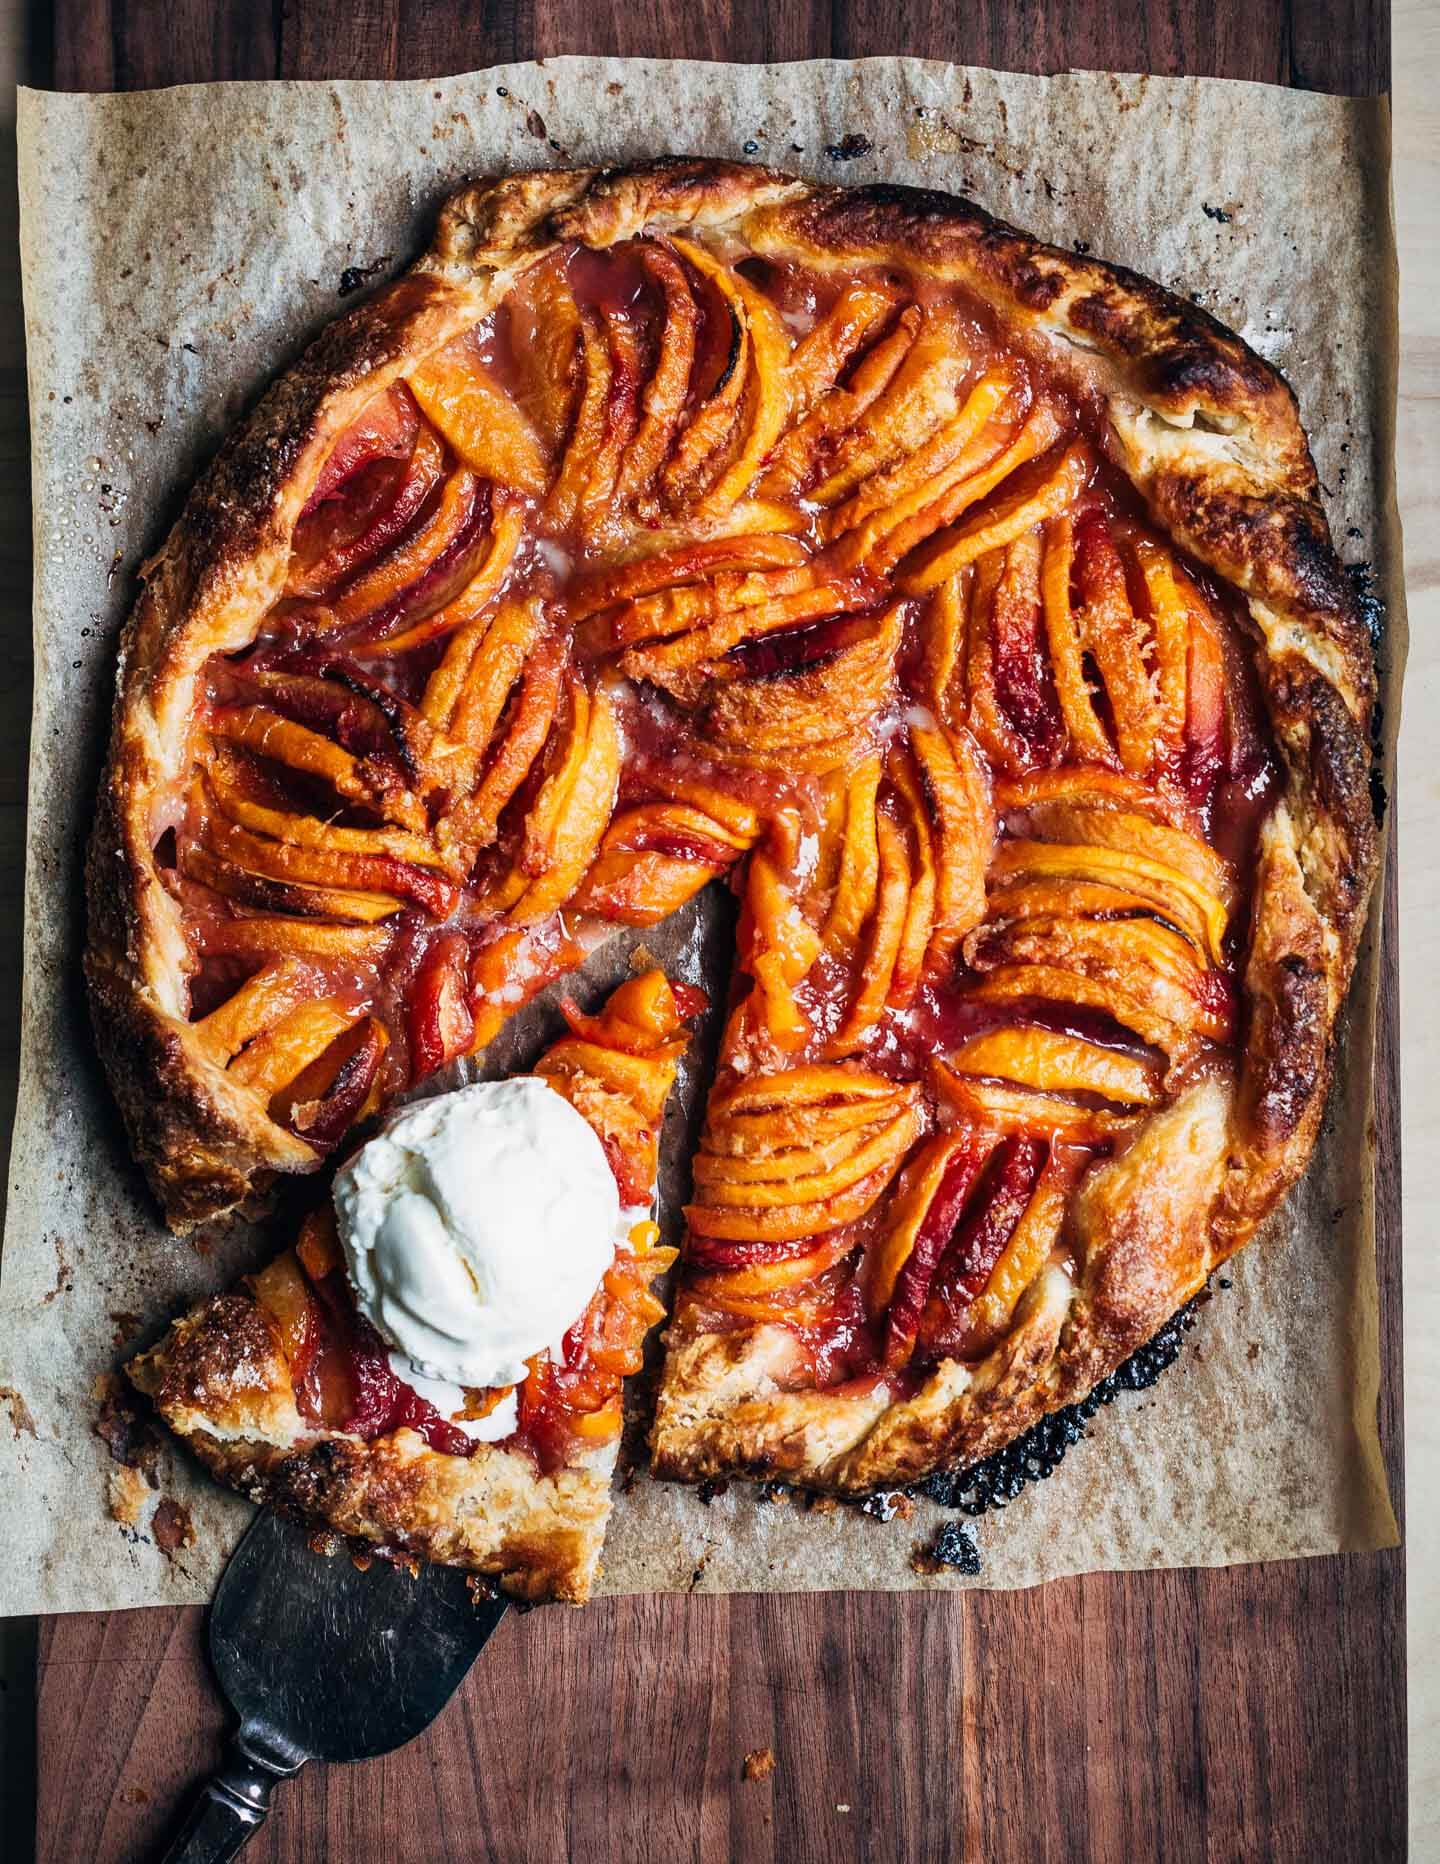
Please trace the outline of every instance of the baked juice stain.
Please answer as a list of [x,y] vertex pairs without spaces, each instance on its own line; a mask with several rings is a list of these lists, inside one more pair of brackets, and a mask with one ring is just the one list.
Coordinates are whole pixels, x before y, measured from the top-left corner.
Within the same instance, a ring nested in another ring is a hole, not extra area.
[[[1069,1449],[1087,1435],[1087,1426],[1102,1406],[1110,1406],[1122,1393],[1148,1390],[1179,1357],[1186,1333],[1195,1325],[1199,1304],[1210,1298],[1207,1292],[1196,1297],[1117,1369],[1077,1403],[1046,1416],[1010,1444],[967,1470],[936,1472],[909,1491],[973,1519],[1010,1505],[1030,1483],[1048,1479],[1060,1465]],[[974,1539],[955,1523],[946,1523],[931,1543],[911,1558],[915,1571],[931,1576],[948,1567],[970,1575],[980,1572],[980,1555]]]
[[381,255],[367,266],[349,266],[342,271],[337,288],[337,295],[343,299],[362,288],[367,282],[385,269],[391,262],[391,255]]

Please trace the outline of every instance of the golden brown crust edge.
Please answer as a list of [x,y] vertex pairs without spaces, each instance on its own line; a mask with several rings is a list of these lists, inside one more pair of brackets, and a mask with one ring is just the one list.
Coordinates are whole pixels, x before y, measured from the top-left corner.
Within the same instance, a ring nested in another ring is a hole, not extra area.
[[526,1456],[484,1444],[468,1459],[439,1454],[408,1428],[370,1441],[307,1427],[296,1407],[292,1379],[270,1318],[244,1287],[204,1303],[176,1322],[157,1346],[128,1363],[127,1375],[153,1402],[162,1419],[222,1482],[309,1525],[323,1527],[399,1556],[454,1565],[493,1578],[508,1595],[531,1602],[585,1602],[595,1581],[610,1502],[610,1481],[617,1445],[597,1449],[582,1463],[543,1477]]
[[[123,646],[112,758],[91,864],[93,943],[87,966],[108,1062],[142,1158],[177,1228],[237,1205],[266,1170],[304,1168],[288,1135],[241,1102],[229,1107],[157,989],[156,881],[137,797],[152,767],[109,791],[146,734],[135,729],[150,685],[174,702],[174,687],[214,649],[217,613],[242,635],[262,614],[327,442],[366,397],[484,308],[508,277],[564,238],[605,245],[651,225],[731,226],[749,245],[836,266],[894,258],[972,289],[992,306],[1011,336],[1104,410],[1102,440],[1164,527],[1200,561],[1244,593],[1254,625],[1262,689],[1285,769],[1283,791],[1266,824],[1244,980],[1253,1011],[1237,1089],[1227,1100],[1225,1159],[1204,1190],[1203,1245],[1181,1275],[1156,1277],[1148,1298],[1054,1346],[1046,1370],[989,1404],[983,1433],[939,1411],[912,1416],[905,1463],[972,1457],[1093,1384],[1161,1325],[1215,1263],[1240,1246],[1304,1169],[1324,1103],[1334,1023],[1353,965],[1377,862],[1367,742],[1375,682],[1368,640],[1349,582],[1333,550],[1295,400],[1281,376],[1207,315],[1133,273],[1041,244],[956,197],[896,188],[826,189],[733,164],[677,159],[627,171],[553,171],[474,184],[446,202],[432,247],[409,276],[327,331],[261,405],[203,478],[155,565]],[[656,1448],[663,1473],[698,1476],[717,1452],[668,1438],[662,1422]],[[200,1109],[203,1139],[193,1158],[183,1149]],[[675,1390],[690,1383],[678,1360]]]

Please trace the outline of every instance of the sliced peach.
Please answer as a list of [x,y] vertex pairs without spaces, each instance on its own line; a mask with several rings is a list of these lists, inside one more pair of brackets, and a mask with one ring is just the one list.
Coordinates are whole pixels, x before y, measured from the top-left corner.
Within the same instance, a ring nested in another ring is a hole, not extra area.
[[528,932],[516,928],[482,946],[472,961],[470,997],[476,1026],[470,1052],[482,1050],[510,1017],[559,976],[579,965],[585,954],[581,948],[567,939],[557,947],[537,945]]
[[321,504],[334,497],[357,471],[381,458],[407,459],[414,450],[419,424],[415,404],[404,388],[397,385],[374,396],[336,439],[324,463],[301,517],[306,516]]
[[394,545],[420,514],[440,480],[444,469],[444,447],[431,427],[421,426],[415,436],[408,461],[396,480],[393,492],[373,514],[373,521],[358,534],[338,537],[314,562],[303,560],[303,531],[296,554],[292,556],[285,586],[286,596],[318,597],[332,590],[367,563]]
[[257,1301],[274,1320],[278,1329],[280,1349],[297,1390],[314,1356],[320,1325],[311,1288],[298,1264],[295,1251],[286,1250],[250,1279],[250,1285]]
[[300,913],[309,919],[339,919],[362,926],[371,925],[400,911],[404,902],[391,893],[374,893],[339,887],[306,887],[252,873],[230,861],[223,861],[200,846],[185,846],[181,852],[181,868],[188,879],[265,913]]
[[328,780],[340,794],[363,801],[368,791],[358,773],[358,760],[325,737],[263,706],[217,707],[210,718],[210,729],[216,737],[242,746],[286,766]]
[[843,1256],[837,1265],[805,1282],[781,1286],[749,1297],[737,1295],[726,1274],[696,1277],[680,1292],[677,1318],[696,1304],[717,1308],[729,1315],[756,1321],[775,1321],[795,1329],[817,1326],[834,1310],[837,1286],[844,1278]]
[[933,1277],[920,1321],[919,1343],[928,1356],[954,1357],[957,1339],[968,1337],[972,1306],[1025,1217],[1050,1148],[1044,1139],[1024,1135],[1010,1140],[999,1154],[973,1208],[953,1236]]
[[[979,562],[970,590],[966,661],[967,723],[994,768],[1011,773],[1028,768],[1034,761],[1025,736],[1001,702],[997,687],[998,642],[1007,610],[1014,625],[1014,609],[1032,593],[1038,596],[1038,583],[1029,574],[1039,562],[1033,547],[1017,576],[1009,550],[990,553]],[[1032,541],[1037,533],[1026,533]]]
[[834,467],[808,495],[823,506],[845,498],[881,468],[924,445],[952,412],[966,370],[963,320],[952,306],[938,302],[925,308],[915,339],[895,375],[838,447]]
[[229,1074],[268,1099],[291,1082],[339,1036],[364,1014],[363,1006],[345,1005],[331,999],[298,1005],[272,1026],[255,1037],[230,1064]]
[[934,528],[947,521],[941,501],[953,486],[980,473],[998,457],[1010,435],[1000,416],[1014,394],[1012,378],[998,372],[980,378],[957,413],[945,420],[926,441],[885,470],[874,474],[829,517],[825,532],[830,539],[846,538],[846,557],[867,561],[875,574],[885,573]]
[[1061,513],[1046,528],[1042,577],[1043,609],[1049,662],[1072,756],[1104,766],[1115,764],[1115,754],[1093,704],[1083,665],[1084,648],[1070,593],[1074,556],[1074,526],[1069,513]]
[[842,853],[836,889],[820,935],[827,949],[846,956],[857,951],[860,933],[873,907],[879,878],[879,847],[876,823],[876,803],[882,772],[881,758],[875,753],[862,760],[846,783]]
[[622,752],[614,702],[603,684],[580,706],[583,685],[576,684],[572,697],[575,709],[570,748],[540,790],[526,826],[524,865],[535,877],[512,909],[518,919],[541,919],[572,895],[593,859],[613,810]]
[[1159,792],[1114,767],[1100,769],[1065,766],[1054,769],[1030,771],[1017,776],[997,778],[994,787],[995,807],[1003,815],[1051,802],[1067,803],[1090,808],[1120,808],[1150,816],[1195,836],[1203,836],[1203,820],[1184,801],[1171,794]]
[[205,838],[212,852],[223,861],[258,877],[305,886],[392,894],[415,901],[435,917],[443,917],[455,907],[458,890],[431,870],[382,854],[369,854],[271,839],[248,830],[216,813],[209,817]]
[[617,813],[605,838],[605,847],[643,849],[697,846],[702,860],[719,865],[729,854],[743,852],[757,840],[760,826],[754,810],[714,789],[699,785],[676,785],[701,799],[695,804],[658,798]]
[[[932,1183],[928,1168],[916,1190],[927,1194],[921,1216],[888,1297],[888,1312],[882,1356],[887,1366],[898,1370],[913,1356],[937,1279],[952,1259],[957,1235],[967,1240],[974,1231],[973,1213],[978,1209],[978,1222],[985,1224],[996,1183],[1006,1172],[1010,1147],[997,1147],[993,1134],[962,1133],[944,1159],[943,1173]],[[895,1252],[904,1247],[911,1227],[903,1223]],[[999,1173],[987,1170],[998,1153]]]
[[[686,1211],[692,1229],[714,1238],[792,1240],[852,1221],[872,1204],[924,1128],[924,1108],[911,1104],[866,1135],[863,1143],[837,1165],[789,1182],[713,1182],[703,1187],[699,1201]],[[754,1212],[760,1228],[729,1228],[731,1213]],[[852,1202],[857,1186],[869,1191],[858,1207]]]
[[748,1266],[690,1278],[687,1291],[692,1299],[715,1301],[728,1306],[733,1299],[756,1299],[810,1283],[830,1269],[855,1247],[853,1240],[845,1235],[832,1233],[818,1242],[815,1248],[797,1256],[785,1256]]
[[968,586],[972,572],[961,571],[941,584],[935,591],[928,608],[923,643],[923,689],[939,720],[953,728],[964,715],[964,694],[954,689],[963,686],[963,652],[968,624]]
[[732,458],[700,503],[697,516],[702,523],[722,517],[749,486],[779,436],[788,410],[783,375],[790,356],[790,341],[777,311],[742,275],[715,257],[706,247],[678,238],[674,245],[691,267],[709,279],[731,306],[746,335],[744,366],[746,373],[744,427]]
[[202,847],[192,845],[182,848],[181,867],[186,876],[229,898],[268,913],[293,913],[320,919],[334,919],[366,926],[400,912],[404,901],[393,895],[366,891],[294,884],[251,873],[229,861],[221,860]]
[[1018,839],[1002,843],[996,850],[991,875],[992,884],[1023,875],[1027,877],[1100,884],[1139,897],[1207,951],[1215,963],[1223,963],[1228,913],[1224,903],[1171,866],[1119,848],[1052,844],[1034,840]]
[[671,914],[692,897],[724,868],[725,862],[705,863],[688,854],[683,856],[653,851],[619,848],[608,850],[603,846],[573,898],[574,909],[617,923],[635,926],[653,925]]
[[566,609],[572,620],[578,622],[620,602],[634,600],[671,587],[695,582],[721,572],[782,569],[804,564],[809,554],[804,545],[794,537],[760,534],[689,540],[673,548],[601,568],[580,578],[567,594]]
[[546,515],[559,528],[576,524],[589,483],[592,464],[604,445],[613,369],[604,322],[599,313],[587,306],[580,308],[582,390],[576,415],[561,463],[546,500]]
[[1116,744],[1123,767],[1133,775],[1144,776],[1154,763],[1160,719],[1146,656],[1148,644],[1142,624],[1131,606],[1124,566],[1103,517],[1091,512],[1076,527],[1076,569],[1083,600],[1082,629],[1107,693],[1115,723]]
[[914,564],[901,579],[901,587],[908,594],[926,594],[965,565],[1012,542],[1017,537],[1056,516],[1073,504],[1089,483],[1097,463],[1085,442],[1072,441],[1018,469],[1006,489],[960,524],[939,534],[917,552]]
[[924,316],[919,306],[912,305],[902,311],[893,328],[873,346],[856,367],[847,386],[832,389],[778,442],[759,487],[761,495],[789,501],[814,476],[837,439],[851,431],[895,378],[917,338]]
[[523,784],[543,750],[552,729],[564,683],[564,649],[558,641],[541,642],[525,664],[518,695],[504,735],[477,788],[437,824],[437,838],[442,849],[467,851],[487,846],[495,837],[501,812]]
[[954,1130],[934,1136],[916,1153],[901,1175],[888,1215],[886,1231],[880,1243],[868,1253],[866,1264],[866,1301],[872,1315],[879,1315],[890,1305],[899,1275],[911,1256],[943,1185],[946,1189],[947,1212],[936,1211],[936,1220],[928,1226],[932,1233],[932,1270],[995,1141],[995,1137]]
[[207,952],[337,959],[356,964],[378,963],[386,954],[394,936],[392,928],[380,926],[330,925],[261,914],[208,922],[200,932],[200,947]]
[[[916,554],[913,568],[926,566],[947,541],[934,535],[944,526],[952,525],[963,513],[980,504],[1021,469],[1056,445],[1067,429],[1055,406],[1043,400],[1031,410],[1017,433],[994,435],[985,429],[946,473],[937,496],[904,519],[887,538],[883,554],[883,565],[890,570],[912,551]],[[925,585],[927,590],[939,587],[983,552],[965,553]],[[909,593],[921,592],[904,583]]]
[[576,393],[576,357],[580,344],[580,311],[565,271],[563,254],[557,254],[524,272],[505,299],[509,322],[509,349],[514,375],[514,397],[547,458],[558,452],[569,426]]
[[903,801],[910,834],[910,879],[904,921],[887,1000],[892,1007],[904,1008],[912,1001],[922,976],[935,925],[936,913],[937,873],[929,819],[912,755],[903,749],[893,749],[887,763],[888,772]]
[[1035,804],[1029,812],[1030,831],[1036,838],[1134,854],[1145,861],[1172,870],[1190,884],[1197,903],[1207,912],[1217,906],[1227,913],[1238,900],[1238,884],[1233,867],[1196,834],[1153,820],[1150,816],[1115,808],[1091,808],[1084,801],[1070,804],[1059,801]]
[[[583,1016],[568,999],[560,1006],[572,1033],[594,1042],[632,1053],[644,1053],[670,1041],[681,1031],[686,1021],[705,1007],[705,994],[697,992],[682,1001],[681,990],[689,992],[691,987],[674,985],[658,967],[628,978],[613,991],[598,1016]],[[658,1229],[648,1240],[651,1247],[660,1239]]]
[[355,644],[350,651],[361,659],[402,653],[455,632],[480,616],[500,592],[524,533],[524,506],[516,497],[497,488],[492,497],[492,521],[488,551],[480,568],[458,596],[435,613],[399,633],[387,635],[377,641]]
[[817,1107],[855,1102],[884,1102],[912,1097],[913,1091],[875,1073],[850,1065],[807,1064],[784,1072],[742,1078],[713,1092],[709,1105],[710,1114],[750,1111],[768,1112],[794,1106]]
[[408,1007],[412,1083],[422,1079],[456,1057],[469,1051],[473,1044],[474,1022],[469,1003],[469,948],[463,933],[444,933],[431,943],[412,990]]
[[328,1049],[289,1084],[274,1113],[320,1152],[332,1150],[352,1127],[379,1111],[382,1068],[390,1041],[385,1027],[372,1015],[335,1040]]
[[1043,1092],[1092,1093],[1126,1105],[1152,1105],[1158,1097],[1159,1087],[1154,1068],[1142,1061],[1091,1042],[1022,1023],[973,1037],[950,1055],[950,1066],[962,1073],[1008,1081]]
[[664,306],[657,353],[642,399],[643,416],[621,467],[615,490],[617,502],[630,502],[647,489],[669,454],[681,419],[693,367],[700,316],[683,267],[666,244],[648,240],[641,250],[641,265],[660,289]]
[[[780,1180],[738,1179],[710,1177],[700,1189],[700,1205],[708,1210],[717,1208],[786,1209],[827,1204],[903,1154],[917,1135],[923,1116],[914,1108],[904,1108],[889,1121],[870,1130],[862,1142],[841,1159],[811,1174]],[[810,1233],[802,1229],[795,1234]]]
[[344,1258],[339,1240],[332,1206],[328,1202],[319,1209],[310,1213],[302,1222],[296,1247],[296,1254],[303,1269],[312,1284],[317,1284],[343,1265]]
[[376,855],[423,866],[438,866],[441,862],[430,839],[397,827],[349,828],[320,818],[271,807],[254,799],[249,792],[246,766],[222,744],[213,746],[204,766],[208,802],[231,821],[259,836],[340,855]]
[[848,281],[829,310],[795,346],[786,371],[786,390],[791,421],[803,417],[823,393],[831,390],[850,361],[893,313],[898,301],[895,291],[883,283],[865,279]]
[[[695,1204],[687,1206],[685,1213],[693,1235],[725,1241],[750,1242],[791,1242],[853,1223],[870,1210],[882,1195],[900,1161],[898,1155],[888,1159],[869,1176],[848,1189],[820,1202],[778,1207],[724,1207]],[[912,1136],[920,1129],[917,1115],[912,1124]]]
[[841,1024],[823,1052],[828,1056],[842,1056],[860,1047],[883,1015],[904,931],[910,891],[910,875],[903,834],[887,813],[876,811],[876,825],[879,853],[879,876],[871,927],[860,972],[860,984]]
[[607,315],[603,319],[609,356],[609,375],[604,425],[600,444],[591,459],[589,474],[580,502],[580,521],[583,532],[592,539],[602,536],[615,519],[618,508],[614,487],[625,454],[640,420],[639,397],[642,374],[639,330],[628,315]]
[[642,643],[673,642],[676,635],[692,638],[682,651],[688,663],[703,658],[706,652],[720,652],[743,636],[743,629],[717,647],[705,647],[700,631],[741,609],[751,610],[814,588],[815,576],[807,565],[735,576],[723,572],[707,583],[687,584],[630,600],[594,618],[585,628],[583,639],[594,652],[605,652]]
[[449,650],[429,682],[422,704],[425,715],[456,738],[480,751],[489,745],[508,696],[530,652],[543,635],[546,626],[543,604],[534,599],[502,603],[477,637],[467,660],[461,644],[465,635],[454,637],[455,663],[465,662],[463,676],[455,692],[447,724],[442,713],[454,673]]
[[1197,614],[1192,617],[1187,668],[1188,691],[1183,766],[1186,791],[1193,804],[1206,804],[1225,765],[1229,739],[1229,702],[1223,649],[1213,626]]
[[696,1186],[726,1183],[769,1183],[787,1181],[833,1169],[851,1158],[871,1137],[877,1123],[872,1120],[846,1131],[828,1132],[811,1143],[798,1145],[778,1144],[771,1149],[746,1155],[702,1148],[693,1161],[693,1175]]
[[[737,761],[768,763],[780,759],[798,769],[809,753],[808,767],[824,769],[853,755],[854,733],[882,709],[893,693],[895,669],[904,634],[905,604],[897,603],[883,613],[846,617],[839,641],[827,640],[820,656],[792,672],[754,668],[750,676],[711,685],[702,718],[703,735]],[[816,629],[831,629],[831,621],[820,621]]]
[[[731,330],[730,357],[718,381],[683,428],[661,478],[667,498],[676,507],[703,495],[706,479],[714,480],[717,464],[723,469],[725,458],[733,451],[744,402],[751,392],[757,326],[761,341],[771,343],[775,329],[779,329],[784,352],[781,363],[790,351],[774,311],[725,264],[693,241],[675,240],[675,249],[692,268],[708,281],[727,312]],[[765,305],[757,321],[756,305]]]
[[762,1112],[725,1112],[708,1123],[705,1145],[710,1153],[755,1161],[771,1158],[781,1151],[814,1150],[845,1157],[844,1148],[854,1136],[886,1122],[909,1101],[898,1091],[884,1101],[860,1100],[829,1105],[768,1109]]
[[996,1083],[971,1078],[950,1068],[942,1059],[932,1062],[932,1075],[939,1092],[960,1117],[995,1133],[1042,1134],[1080,1145],[1101,1145],[1127,1132],[1140,1116],[1082,1107],[1062,1097],[1012,1088]]
[[909,740],[917,763],[923,797],[935,827],[937,876],[934,927],[927,963],[938,967],[947,963],[960,939],[985,916],[986,868],[994,838],[994,820],[981,766],[966,732],[950,735],[913,725]]
[[514,486],[536,498],[544,497],[550,481],[550,467],[540,441],[514,400],[495,380],[464,337],[414,371],[407,382],[424,412],[474,474],[502,485]]
[[578,1037],[561,1038],[538,1062],[537,1070],[553,1080],[582,1076],[624,1100],[646,1120],[654,1120],[662,1109],[676,1063],[684,1050],[685,1042],[680,1036],[643,1052],[631,1052],[609,1044]]
[[1046,999],[1102,1011],[1174,1060],[1184,1060],[1196,1045],[1186,1028],[1170,1019],[1149,997],[1141,998],[1124,991],[1108,978],[1090,976],[1063,967],[1035,963],[1019,962],[998,966],[972,989],[972,995],[979,1001],[1009,1001],[1025,997]]
[[273,1024],[301,1002],[320,993],[325,987],[311,968],[295,959],[281,959],[267,964],[246,982],[224,1003],[192,1026],[207,1051],[216,1059],[225,1063],[259,1032]]
[[1025,1211],[965,1319],[963,1331],[954,1338],[951,1349],[957,1358],[975,1360],[991,1349],[1009,1324],[1023,1294],[1053,1255],[1082,1155],[1070,1148],[1052,1147]]
[[1137,569],[1145,593],[1154,645],[1157,734],[1162,753],[1177,765],[1183,749],[1187,704],[1187,672],[1192,597],[1172,556],[1162,545],[1135,526],[1118,528],[1128,561]]
[[467,553],[460,566],[467,569],[469,548],[479,520],[479,484],[473,475],[462,468],[448,476],[431,514],[409,536],[330,601],[329,618],[319,632],[350,626],[372,617],[377,628],[405,608],[414,608],[413,598],[423,590],[430,596],[430,606],[440,604],[455,584],[455,555],[464,546]]
[[718,611],[720,596],[715,583],[688,584],[632,599],[592,617],[585,625],[580,638],[588,649],[596,653],[607,653],[639,643],[670,639],[710,621]]
[[988,971],[1005,962],[1033,963],[1070,969],[1109,984],[1129,998],[1148,1001],[1154,1010],[1180,1028],[1220,1042],[1233,1034],[1229,1003],[1214,1000],[1209,975],[1186,939],[1153,917],[1100,921],[1063,913],[994,921],[966,956],[975,968]]
[[792,988],[807,975],[819,951],[821,940],[804,916],[776,864],[767,852],[758,852],[751,861],[746,883],[746,913],[740,930],[741,964],[756,980],[767,1030],[781,1048],[799,1048],[808,1037],[809,1025],[796,1004]]

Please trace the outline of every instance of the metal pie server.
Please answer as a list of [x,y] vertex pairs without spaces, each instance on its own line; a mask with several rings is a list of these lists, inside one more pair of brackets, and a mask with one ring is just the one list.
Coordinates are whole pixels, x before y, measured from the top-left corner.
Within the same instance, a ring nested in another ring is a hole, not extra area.
[[319,1557],[308,1547],[305,1531],[265,1508],[246,1533],[220,1581],[209,1612],[208,1649],[221,1690],[240,1719],[220,1769],[207,1781],[162,1864],[220,1864],[235,1857],[267,1817],[272,1789],[312,1759],[355,1762],[394,1750],[419,1735],[442,1709],[505,1614],[505,1602],[474,1598],[461,1571],[425,1566],[416,1577],[378,1558],[362,1573],[347,1556]]

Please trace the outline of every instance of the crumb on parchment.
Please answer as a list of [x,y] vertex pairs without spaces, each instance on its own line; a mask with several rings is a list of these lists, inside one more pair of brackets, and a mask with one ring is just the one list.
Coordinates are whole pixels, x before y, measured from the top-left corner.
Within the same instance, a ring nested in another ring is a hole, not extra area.
[[150,1491],[146,1482],[137,1469],[121,1463],[108,1472],[107,1489],[107,1504],[110,1515],[122,1527],[138,1530]]
[[163,1496],[157,1505],[151,1524],[151,1532],[156,1543],[168,1558],[195,1544],[196,1532],[189,1510],[169,1496]]

